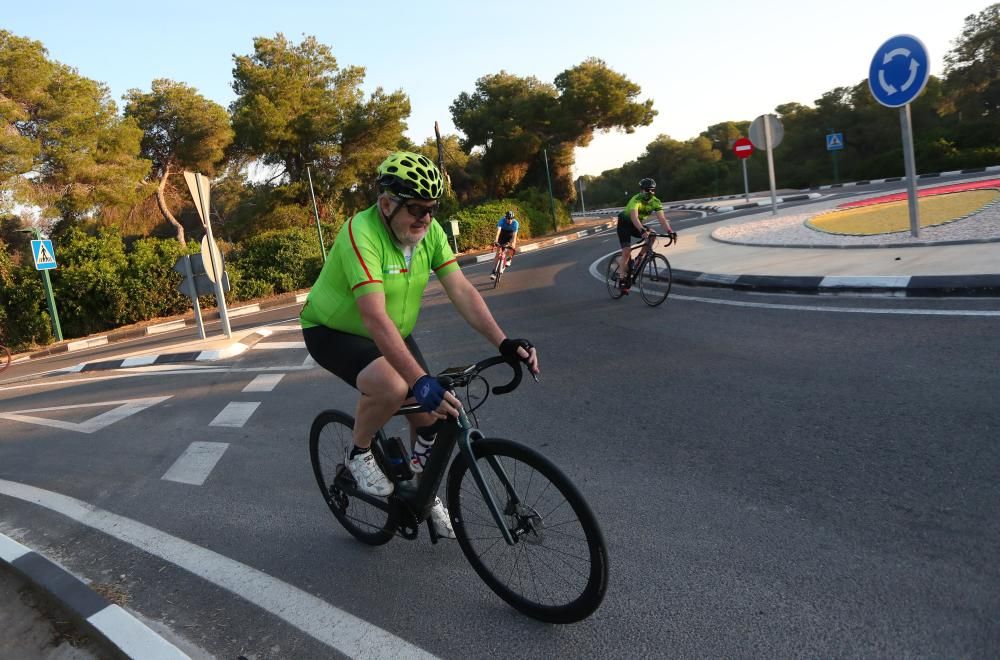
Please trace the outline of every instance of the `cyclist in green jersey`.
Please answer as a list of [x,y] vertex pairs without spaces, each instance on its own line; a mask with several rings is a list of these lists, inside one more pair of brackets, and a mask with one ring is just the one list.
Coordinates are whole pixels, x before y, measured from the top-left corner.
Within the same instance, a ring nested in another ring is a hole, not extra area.
[[620,280],[622,290],[627,293],[630,280],[630,247],[632,237],[645,238],[650,230],[642,224],[642,220],[655,212],[664,233],[674,234],[673,230],[663,211],[662,203],[655,197],[656,183],[653,179],[647,177],[639,181],[640,192],[632,197],[618,216],[617,232],[621,248],[621,263],[626,276]]
[[[306,347],[315,361],[360,391],[353,433],[353,445],[344,461],[362,491],[379,496],[391,495],[393,487],[376,463],[370,449],[373,436],[405,402],[417,401],[427,412],[410,415],[412,455],[411,468],[420,474],[433,445],[436,420],[457,415],[461,402],[439,384],[430,372],[412,333],[419,311],[422,295],[432,270],[461,316],[508,358],[524,360],[534,374],[539,372],[536,352],[528,340],[507,338],[476,289],[460,270],[442,227],[433,219],[444,184],[437,168],[427,157],[412,152],[395,152],[378,167],[377,183],[380,191],[376,204],[352,217],[342,227],[300,314]],[[438,499],[430,515],[438,534],[454,538],[447,512]]]

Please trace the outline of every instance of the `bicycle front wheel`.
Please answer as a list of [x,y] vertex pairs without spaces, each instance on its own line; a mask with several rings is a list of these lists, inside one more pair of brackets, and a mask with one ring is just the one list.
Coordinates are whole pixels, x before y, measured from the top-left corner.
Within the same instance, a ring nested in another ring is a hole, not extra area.
[[353,433],[354,419],[349,415],[333,410],[320,413],[313,422],[310,434],[310,457],[314,473],[323,497],[333,514],[349,533],[362,542],[373,546],[387,543],[393,536],[394,527],[389,511],[381,509],[357,497],[350,497],[339,487],[339,483],[355,483],[344,463],[347,450],[353,445]]
[[11,354],[8,348],[4,346],[0,346],[0,372],[4,371],[10,366],[12,358],[11,359]]
[[490,438],[473,442],[473,450],[477,464],[515,541],[513,545],[506,544],[462,453],[454,461],[448,475],[448,497],[453,526],[461,548],[477,573],[498,596],[525,615],[550,623],[572,623],[586,618],[599,607],[605,594],[608,577],[608,557],[602,534],[595,516],[575,486],[552,462],[534,450],[508,440]]
[[609,260],[606,271],[606,284],[608,292],[612,299],[617,299],[621,298],[623,294],[621,290],[619,280],[621,276],[620,269],[620,255],[616,255]]
[[638,276],[638,281],[641,297],[647,305],[655,307],[664,302],[669,294],[672,282],[672,273],[668,260],[662,255],[654,252],[644,265]]

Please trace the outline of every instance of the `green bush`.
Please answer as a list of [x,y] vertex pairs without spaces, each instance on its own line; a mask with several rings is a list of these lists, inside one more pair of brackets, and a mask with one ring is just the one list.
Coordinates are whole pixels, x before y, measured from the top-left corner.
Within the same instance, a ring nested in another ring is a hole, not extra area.
[[14,352],[26,351],[34,345],[51,343],[52,339],[51,320],[47,311],[47,303],[40,272],[34,269],[29,260],[21,260],[26,265],[14,266],[5,243],[0,240],[0,341]]
[[525,221],[527,214],[525,205],[515,200],[504,199],[489,201],[477,206],[462,209],[446,220],[442,220],[442,225],[447,228],[449,220],[457,220],[459,224],[458,247],[460,252],[489,247],[492,243],[496,235],[497,223],[507,210],[512,210],[520,222],[518,234],[520,239],[527,238],[533,235],[532,228],[529,223]]
[[73,227],[66,232],[55,246],[59,267],[52,272],[52,283],[64,338],[84,336],[117,327],[126,318],[130,299],[122,285],[128,261],[120,234],[114,228],[104,228],[91,235],[79,227]]
[[229,255],[229,263],[240,273],[241,293],[261,290],[259,284],[249,284],[254,280],[271,286],[274,294],[310,287],[318,275],[323,263],[316,233],[300,228],[264,232],[234,246]]

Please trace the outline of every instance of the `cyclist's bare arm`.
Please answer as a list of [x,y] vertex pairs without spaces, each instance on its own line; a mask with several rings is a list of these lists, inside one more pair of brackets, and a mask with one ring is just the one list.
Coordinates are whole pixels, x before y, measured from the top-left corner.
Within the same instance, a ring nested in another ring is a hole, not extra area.
[[673,233],[673,230],[669,222],[669,221],[665,215],[664,211],[660,210],[656,212],[656,213],[662,230],[666,233]]
[[499,345],[506,336],[497,323],[482,297],[476,289],[460,270],[454,270],[439,278],[448,297],[466,322],[495,346]]
[[639,212],[638,207],[634,207],[636,208],[631,209],[631,219],[632,223],[637,230],[637,231],[642,232],[646,231],[646,229],[639,219]]

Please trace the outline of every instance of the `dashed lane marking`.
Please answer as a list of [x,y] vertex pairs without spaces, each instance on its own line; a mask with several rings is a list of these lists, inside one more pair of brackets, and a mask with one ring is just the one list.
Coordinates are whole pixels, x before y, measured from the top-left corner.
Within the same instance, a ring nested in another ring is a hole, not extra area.
[[326,602],[317,597],[254,568],[134,520],[106,511],[80,500],[24,484],[0,479],[0,493],[53,511],[169,562],[248,601],[350,658],[398,658],[418,660],[435,659],[433,655],[397,636]]
[[199,486],[203,484],[229,446],[229,443],[207,442],[193,442],[160,479]]
[[278,374],[262,374],[255,377],[242,391],[245,392],[269,392],[273,390],[286,374],[280,373]]
[[260,402],[230,402],[213,420],[209,426],[217,426],[238,428],[243,427],[260,404]]

